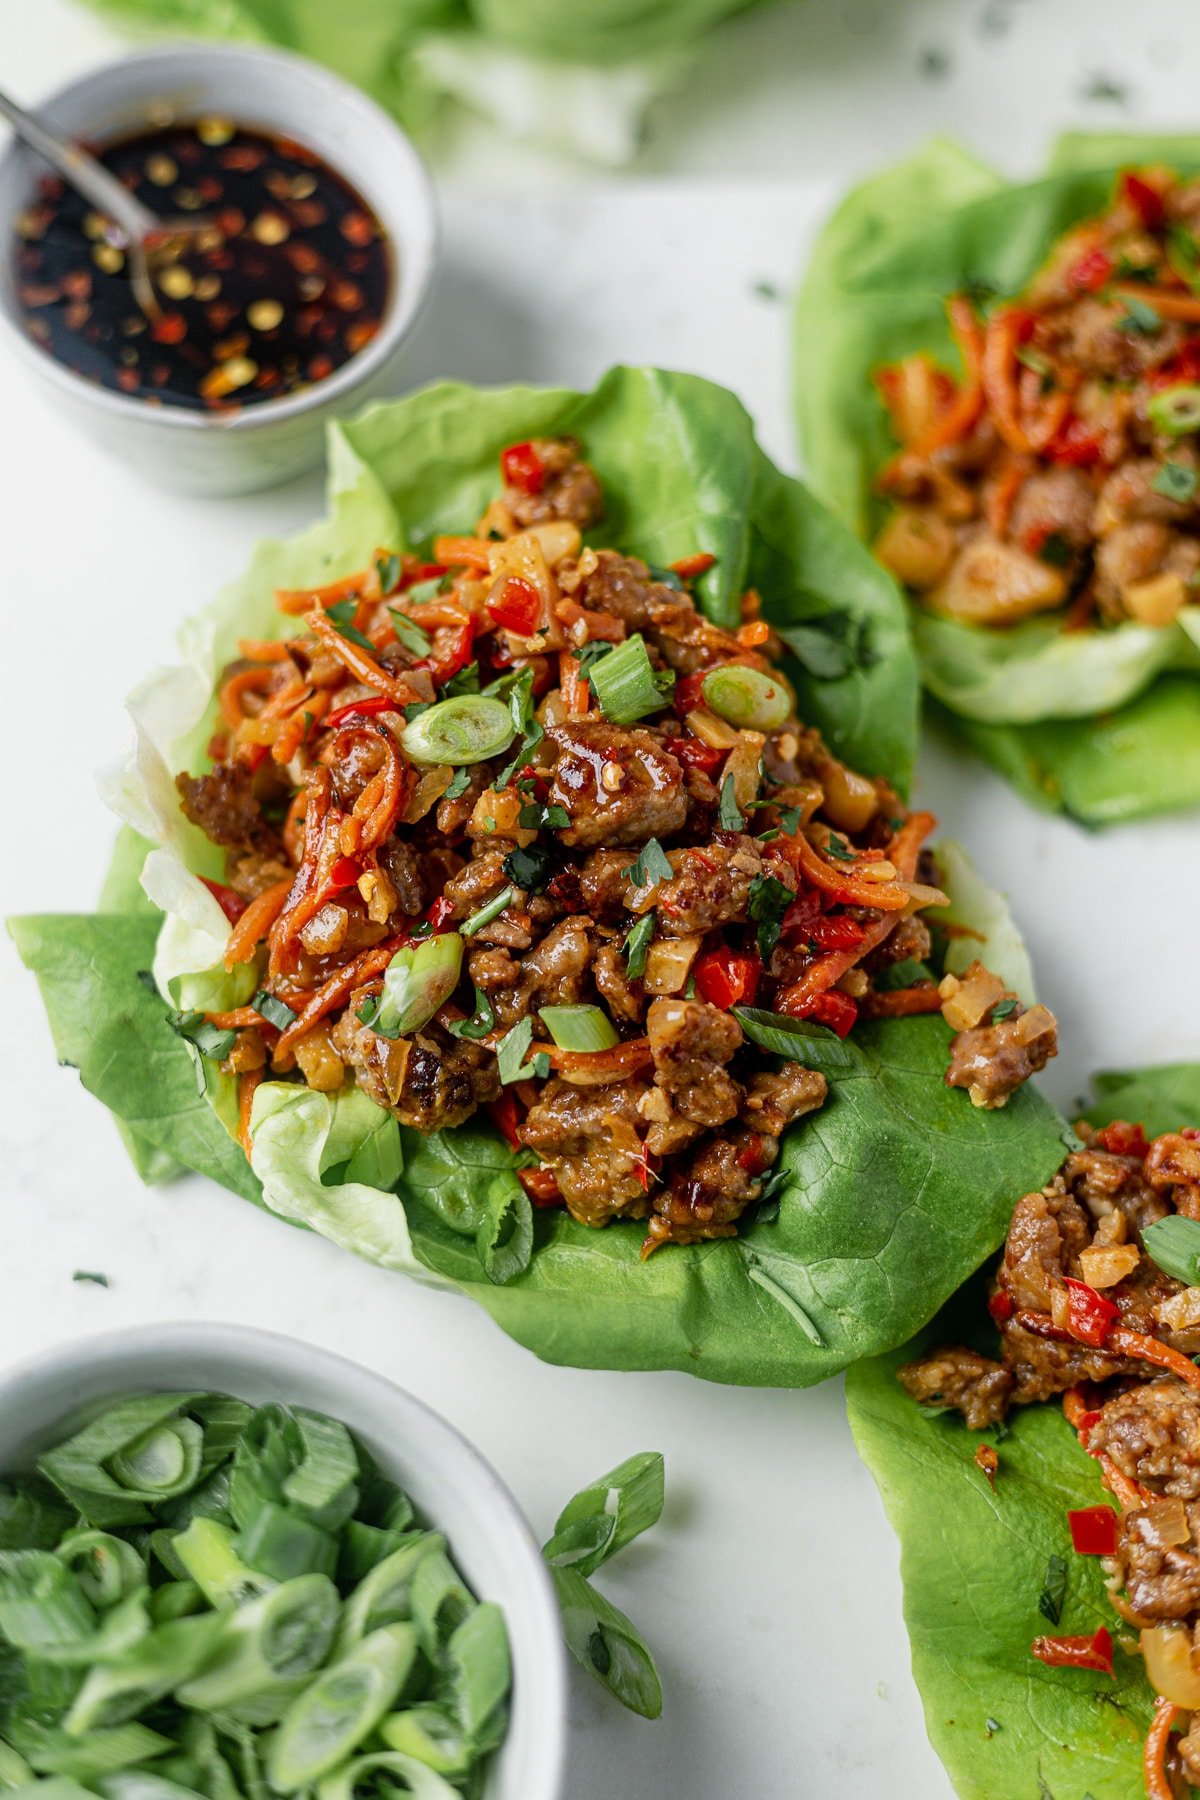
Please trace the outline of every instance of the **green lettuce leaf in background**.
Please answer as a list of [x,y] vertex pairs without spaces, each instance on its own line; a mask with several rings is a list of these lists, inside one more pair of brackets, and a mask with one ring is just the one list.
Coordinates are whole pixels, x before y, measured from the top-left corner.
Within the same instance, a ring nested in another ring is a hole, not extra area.
[[[768,618],[869,647],[831,680],[794,668],[803,711],[853,764],[907,781],[915,740],[916,677],[899,592],[859,542],[761,454],[741,404],[710,382],[660,371],[614,370],[591,394],[531,389],[479,390],[447,383],[369,411],[330,435],[330,517],[294,540],[261,545],[247,574],[180,634],[186,663],[146,679],[129,702],[139,737],[129,761],[103,777],[103,790],[127,823],[97,916],[16,920],[17,947],[40,981],[60,1054],[114,1114],[144,1176],[187,1166],[375,1261],[473,1295],[510,1334],[548,1360],[587,1366],[683,1369],[717,1381],[806,1386],[913,1332],[1000,1240],[1013,1191],[1045,1181],[1062,1158],[1065,1126],[1028,1087],[998,1113],[980,1112],[944,1083],[949,1033],[939,1017],[881,1022],[856,1030],[826,1106],[785,1138],[778,1218],[753,1221],[738,1239],[659,1253],[643,1265],[636,1223],[593,1232],[558,1210],[533,1212],[516,1175],[518,1160],[482,1120],[428,1139],[402,1128],[351,1088],[332,1099],[293,1082],[265,1081],[254,1098],[252,1170],[228,1133],[236,1114],[234,1083],[207,1064],[202,1096],[188,1046],[170,1029],[165,993],[179,1006],[234,1004],[235,990],[219,965],[227,926],[196,874],[220,873],[213,848],[182,820],[172,782],[175,769],[203,766],[217,675],[242,636],[280,635],[295,626],[273,606],[276,586],[310,586],[362,566],[378,544],[422,546],[434,533],[470,526],[496,489],[498,451],[511,440],[574,432],[605,483],[607,515],[594,536],[664,564],[699,549],[719,558],[697,589],[710,616],[732,622],[744,586],[758,588]],[[976,948],[1028,994],[1028,964],[1005,905],[949,850],[945,880]]]
[[[1142,1792],[1141,1751],[1153,1704],[1140,1660],[1116,1650],[1115,1683],[1098,1673],[1049,1669],[1030,1657],[1030,1642],[1042,1633],[1084,1634],[1106,1625],[1117,1639],[1119,1621],[1108,1600],[1099,1559],[1072,1553],[1067,1510],[1112,1501],[1056,1403],[1023,1408],[1009,1416],[1007,1435],[970,1433],[957,1415],[923,1415],[895,1379],[899,1365],[942,1343],[968,1343],[994,1355],[996,1338],[985,1311],[986,1284],[975,1279],[910,1344],[855,1367],[847,1377],[847,1404],[857,1447],[877,1483],[899,1543],[914,1678],[922,1697],[929,1736],[962,1800],[1042,1794],[1045,1800],[1125,1800]],[[1097,1076],[1097,1102],[1085,1115],[1097,1126],[1117,1117],[1144,1123],[1150,1134],[1200,1122],[1200,1063]],[[1048,1623],[1037,1606],[1051,1555],[1063,1558],[1069,1567],[1066,1599],[1058,1625]],[[994,1493],[973,1459],[980,1441],[994,1445],[1000,1458]]]
[[[797,301],[794,325],[794,403],[805,467],[818,494],[863,537],[872,537],[886,510],[874,492],[875,476],[895,447],[871,374],[880,366],[923,348],[952,368],[958,363],[945,316],[945,300],[957,290],[1000,295],[1020,292],[1059,235],[1075,221],[1104,207],[1121,164],[1165,158],[1183,168],[1200,165],[1200,140],[1194,137],[1075,134],[1060,141],[1045,179],[1011,184],[951,143],[936,141],[855,189],[829,220],[817,243]],[[1096,827],[1200,803],[1200,608],[1189,607],[1180,622],[1156,632],[1131,623],[1101,632],[1063,634],[1052,621],[1034,619],[1004,632],[965,625],[913,607],[913,626],[923,683],[952,716],[960,735],[1037,804]]]
[[278,45],[320,61],[367,92],[412,131],[427,133],[446,99],[458,100],[512,135],[605,163],[620,164],[637,151],[649,102],[681,81],[703,37],[717,25],[758,0],[559,0],[318,0],[86,0],[92,9],[130,31],[192,35]]

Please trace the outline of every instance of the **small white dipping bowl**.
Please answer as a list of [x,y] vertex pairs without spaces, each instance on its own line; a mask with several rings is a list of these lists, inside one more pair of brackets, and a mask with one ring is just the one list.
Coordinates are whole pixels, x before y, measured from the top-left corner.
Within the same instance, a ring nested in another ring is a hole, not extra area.
[[504,1611],[512,1652],[513,1684],[510,1731],[491,1768],[485,1800],[561,1800],[566,1737],[566,1664],[555,1590],[528,1525],[496,1473],[457,1431],[413,1396],[357,1365],[297,1340],[235,1325],[196,1323],[138,1327],[88,1339],[34,1358],[0,1376],[0,1477],[32,1468],[36,1456],[72,1433],[112,1399],[140,1391],[220,1391],[257,1404],[272,1400],[303,1405],[343,1421],[409,1495],[429,1523],[445,1533],[453,1559],[477,1597],[497,1602]]
[[5,333],[43,382],[57,407],[104,446],[120,454],[155,482],[185,493],[218,495],[270,487],[316,465],[322,457],[325,422],[374,396],[395,390],[402,349],[426,297],[436,260],[438,230],[432,190],[425,168],[408,138],[376,104],[351,85],[302,57],[275,50],[189,44],[151,50],[89,72],[38,107],[39,115],[68,134],[100,144],[160,124],[164,106],[180,121],[216,114],[246,127],[286,134],[313,151],[356,188],[384,225],[392,251],[392,289],[379,330],[369,344],[328,377],[302,392],[247,406],[239,412],[213,413],[164,404],[161,408],[100,386],[66,368],[29,337],[15,291],[15,221],[32,197],[46,165],[13,140],[0,158],[0,317]]

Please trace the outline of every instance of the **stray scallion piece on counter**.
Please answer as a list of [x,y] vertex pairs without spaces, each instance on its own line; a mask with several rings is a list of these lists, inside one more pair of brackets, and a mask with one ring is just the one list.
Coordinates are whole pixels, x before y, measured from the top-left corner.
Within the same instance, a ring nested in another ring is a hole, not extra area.
[[119,1401],[38,1460],[36,1472],[0,1481],[0,1786],[18,1788],[56,1777],[63,1800],[262,1796],[312,1792],[337,1800],[363,1789],[420,1794],[422,1800],[458,1800],[481,1793],[488,1759],[506,1734],[511,1676],[507,1632],[499,1606],[475,1600],[451,1560],[447,1544],[339,1421],[273,1402],[257,1408],[218,1393],[146,1394]]

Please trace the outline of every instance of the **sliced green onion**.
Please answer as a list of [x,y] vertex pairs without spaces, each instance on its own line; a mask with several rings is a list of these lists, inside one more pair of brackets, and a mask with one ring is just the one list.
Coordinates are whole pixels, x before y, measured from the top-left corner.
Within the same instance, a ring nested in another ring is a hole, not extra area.
[[1196,472],[1185,465],[1167,460],[1161,465],[1151,481],[1152,490],[1178,504],[1186,505],[1194,499],[1197,491],[1198,479]]
[[428,1657],[437,1660],[445,1642],[478,1605],[442,1547],[435,1547],[420,1560],[413,1577],[411,1589],[412,1613],[421,1647]]
[[334,1535],[275,1502],[266,1501],[239,1535],[236,1547],[243,1560],[252,1568],[283,1582],[312,1573],[332,1576],[338,1563],[338,1543]]
[[451,1702],[455,1713],[470,1738],[474,1738],[509,1692],[512,1680],[509,1642],[502,1611],[495,1603],[487,1602],[475,1606],[453,1633],[445,1647],[445,1658],[449,1670]]
[[359,1470],[358,1457],[350,1433],[341,1422],[302,1408],[292,1409],[291,1422],[298,1441],[299,1460],[283,1482],[283,1494],[289,1505],[301,1511],[315,1524],[331,1531],[338,1528],[353,1516],[358,1500],[357,1478]]
[[726,664],[705,675],[702,685],[703,698],[710,710],[736,727],[766,732],[780,728],[792,714],[794,701],[782,677],[738,664]]
[[1149,400],[1147,410],[1151,422],[1158,431],[1172,438],[1184,436],[1200,429],[1200,385],[1186,383],[1173,386],[1158,393]]
[[111,1459],[110,1472],[122,1487],[141,1496],[166,1497],[194,1485],[199,1469],[204,1436],[199,1426],[191,1419],[179,1419],[157,1427]]
[[630,980],[641,979],[645,970],[648,949],[654,935],[655,920],[652,912],[644,915],[632,926],[624,941],[624,949],[626,960],[626,972]]
[[[280,1684],[305,1680],[324,1663],[333,1642],[340,1606],[338,1591],[331,1580],[317,1573],[296,1578],[229,1614],[223,1633],[200,1673],[177,1689],[177,1697],[184,1706],[201,1711],[227,1711],[264,1694],[280,1701],[276,1717],[299,1690],[280,1694]],[[254,1723],[266,1722],[260,1709]]]
[[557,1047],[569,1052],[592,1052],[611,1048],[620,1042],[619,1035],[606,1013],[598,1006],[590,1004],[573,1004],[542,1007],[540,1015]]
[[[43,1775],[62,1776],[83,1782],[159,1757],[175,1748],[171,1740],[141,1724],[134,1722],[89,1733],[85,1742],[30,1719],[12,1718],[4,1728],[27,1759],[30,1768]],[[0,1770],[0,1790],[7,1785]]]
[[1200,1222],[1180,1215],[1170,1215],[1145,1227],[1142,1232],[1144,1248],[1156,1264],[1167,1274],[1189,1286],[1200,1286]]
[[123,1657],[92,1666],[63,1721],[65,1731],[79,1737],[98,1728],[124,1724],[191,1678],[208,1658],[223,1625],[219,1614],[214,1612],[199,1616],[187,1617],[156,1627]]
[[408,1708],[385,1717],[378,1726],[378,1735],[391,1749],[412,1757],[437,1773],[455,1775],[467,1771],[472,1760],[472,1750],[460,1725],[442,1707],[426,1704]]
[[294,1701],[285,1714],[272,1741],[267,1764],[268,1780],[273,1788],[285,1794],[310,1785],[348,1758],[389,1710],[400,1691],[417,1655],[417,1631],[411,1623],[396,1623],[375,1631],[336,1663],[323,1670]]
[[503,753],[516,735],[510,709],[497,699],[481,695],[463,694],[435,703],[405,726],[400,738],[405,753],[416,763],[463,765],[484,761]]
[[269,1590],[277,1585],[271,1577],[248,1566],[238,1554],[233,1533],[229,1527],[211,1519],[197,1517],[173,1541],[173,1550],[179,1563],[214,1607],[233,1606]]
[[608,719],[618,724],[629,724],[668,705],[675,686],[675,676],[672,670],[655,670],[651,664],[642,635],[635,633],[610,654],[590,665],[588,676],[600,709]]
[[662,1688],[655,1661],[630,1620],[592,1586],[575,1568],[550,1568],[558,1596],[567,1646],[576,1661],[628,1708],[646,1718],[658,1718],[662,1711]]
[[148,1583],[147,1564],[133,1545],[114,1535],[94,1530],[70,1532],[58,1546],[57,1555],[75,1575],[85,1596],[93,1605],[104,1608],[111,1606],[135,1589]]
[[512,885],[508,885],[486,902],[459,927],[463,938],[471,938],[508,908],[515,897],[516,890]]
[[459,932],[445,932],[432,937],[415,946],[398,949],[384,973],[382,992],[365,1003],[357,1017],[379,1036],[392,1040],[414,1033],[431,1020],[453,993],[460,977],[464,944]]
[[384,595],[390,594],[399,584],[402,576],[403,566],[401,557],[393,552],[386,552],[375,558],[375,567],[380,586],[380,592]]
[[375,656],[376,648],[372,641],[354,625],[353,620],[358,607],[358,601],[351,599],[345,599],[326,608],[326,615],[342,637]]
[[397,1751],[378,1752],[353,1759],[318,1782],[315,1792],[317,1800],[359,1800],[359,1796],[372,1794],[404,1796],[416,1800],[461,1800],[461,1789],[448,1784],[439,1773],[419,1760]]
[[347,1601],[338,1629],[337,1652],[339,1656],[380,1627],[410,1619],[412,1615],[411,1588],[417,1569],[426,1556],[443,1548],[445,1540],[437,1533],[428,1532],[419,1535],[379,1563],[370,1571]]
[[735,1006],[731,1010],[749,1040],[763,1049],[826,1074],[840,1075],[857,1071],[862,1067],[858,1050],[824,1026],[757,1008]]
[[[631,1457],[572,1497],[558,1517],[552,1546],[565,1532],[588,1524],[612,1527],[596,1533],[604,1542],[593,1557],[570,1559],[583,1575],[589,1575],[640,1534],[659,1521],[665,1502],[664,1460],[660,1453],[644,1453]],[[543,1553],[552,1561],[550,1544]]]

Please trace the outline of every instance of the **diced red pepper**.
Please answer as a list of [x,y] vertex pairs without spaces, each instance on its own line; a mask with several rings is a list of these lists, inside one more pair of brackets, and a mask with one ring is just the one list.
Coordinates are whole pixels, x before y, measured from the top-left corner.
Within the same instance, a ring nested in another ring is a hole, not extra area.
[[1068,1520],[1074,1550],[1081,1555],[1113,1556],[1116,1552],[1118,1535],[1117,1517],[1113,1509],[1106,1505],[1096,1505],[1091,1507],[1069,1511]]
[[329,875],[329,888],[340,890],[356,885],[363,871],[362,866],[356,858],[341,856],[333,863]]
[[755,953],[723,947],[705,952],[697,961],[693,970],[696,990],[705,1001],[724,1010],[740,1004],[752,1005],[762,973],[762,963]]
[[518,576],[510,576],[504,583],[498,595],[488,601],[487,612],[495,624],[528,638],[537,631],[542,615],[542,596],[534,585]]
[[323,722],[326,729],[335,729],[353,718],[374,716],[387,711],[395,712],[399,710],[395,700],[386,696],[369,696],[349,703],[329,714]]
[[1000,1324],[1011,1318],[1015,1310],[1015,1304],[1011,1295],[1006,1289],[998,1288],[991,1296],[988,1302],[988,1310],[994,1322]]
[[1131,170],[1122,175],[1119,189],[1121,196],[1129,202],[1137,213],[1143,225],[1151,229],[1161,224],[1165,215],[1165,206],[1163,196],[1156,188]]
[[417,563],[403,573],[401,583],[402,590],[432,579],[439,579],[447,574],[447,566],[439,563]]
[[728,755],[728,749],[705,744],[698,738],[690,737],[666,738],[664,747],[681,762],[708,775],[714,774]]
[[248,901],[226,885],[201,877],[202,882],[217,901],[226,919],[232,924],[236,923],[246,909]]
[[739,1152],[737,1158],[738,1167],[749,1176],[755,1177],[763,1172],[767,1166],[767,1159],[761,1137],[751,1136]]
[[710,671],[705,669],[696,671],[677,682],[673,694],[672,705],[675,712],[682,717],[691,711],[703,708],[705,704],[702,689],[704,679]]
[[500,464],[503,479],[506,485],[528,495],[533,495],[542,491],[546,480],[545,466],[532,443],[525,442],[510,446],[501,453]]
[[442,686],[463,669],[472,659],[475,631],[474,619],[467,617],[459,624],[437,628],[434,635],[432,656],[416,666],[428,668],[436,686]]
[[1151,386],[1158,390],[1181,384],[1200,384],[1200,337],[1193,336],[1186,340],[1174,357],[1147,376]]
[[1200,1140],[1200,1128],[1190,1127],[1182,1127],[1180,1134],[1183,1138],[1194,1141]]
[[[563,1204],[563,1197],[553,1170],[547,1167],[518,1169],[518,1178],[535,1206],[542,1208],[547,1208]],[[502,1103],[496,1102],[496,1108]]]
[[1146,1155],[1149,1147],[1143,1126],[1139,1123],[1131,1123],[1121,1120],[1115,1120],[1097,1132],[1095,1141],[1105,1150],[1114,1154],[1131,1156],[1143,1159]]
[[853,1028],[858,1016],[858,1006],[852,997],[838,990],[830,989],[786,1009],[794,1017],[809,1018],[830,1028],[841,1038],[845,1038]]
[[1069,1293],[1068,1327],[1072,1336],[1081,1342],[1095,1348],[1103,1347],[1120,1316],[1118,1307],[1089,1285],[1074,1278],[1064,1277]]
[[1046,449],[1046,457],[1057,464],[1069,466],[1090,466],[1102,460],[1102,446],[1096,434],[1076,416],[1072,416],[1059,431]]
[[809,938],[823,950],[829,951],[857,949],[866,935],[866,927],[847,915],[830,913],[823,915],[814,920],[808,931]]
[[523,1148],[518,1133],[519,1116],[515,1095],[508,1089],[503,1089],[498,1099],[488,1104],[486,1109],[491,1120],[513,1151]]
[[699,552],[675,561],[671,566],[673,572],[684,580],[697,578],[715,565],[717,559],[715,555],[705,552]]
[[1113,1644],[1109,1631],[1103,1626],[1090,1636],[1040,1637],[1034,1640],[1031,1646],[1031,1654],[1048,1666],[1094,1670],[1113,1676]]
[[1084,253],[1068,272],[1067,278],[1070,285],[1082,291],[1095,293],[1104,287],[1112,277],[1114,270],[1113,261],[1103,249],[1096,246]]
[[429,932],[422,931],[417,937],[415,928],[400,939],[400,947],[410,947],[428,937],[438,935],[446,929],[453,913],[453,904],[443,896],[439,896],[427,910],[423,920],[419,922],[419,926],[429,925]]

